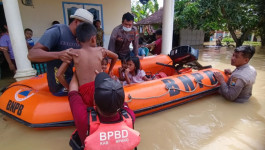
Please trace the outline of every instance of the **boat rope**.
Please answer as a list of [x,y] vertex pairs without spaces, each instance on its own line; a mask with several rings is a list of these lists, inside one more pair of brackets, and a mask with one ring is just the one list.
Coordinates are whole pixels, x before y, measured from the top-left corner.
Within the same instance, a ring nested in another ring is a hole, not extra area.
[[208,85],[201,83],[203,82],[198,82],[196,79],[194,80],[196,83],[195,88],[193,90],[189,91],[184,90],[177,88],[172,88],[165,86],[165,87],[167,90],[168,91],[158,96],[154,96],[148,97],[142,98],[144,97],[139,98],[133,97],[129,94],[128,93],[129,100],[126,102],[131,102],[133,99],[138,100],[145,100],[149,99],[162,97],[166,95],[171,91],[169,90],[177,90],[188,93],[192,93],[193,92],[198,88],[199,84],[201,84],[208,87],[214,87],[218,85],[218,80],[216,84],[212,85]]

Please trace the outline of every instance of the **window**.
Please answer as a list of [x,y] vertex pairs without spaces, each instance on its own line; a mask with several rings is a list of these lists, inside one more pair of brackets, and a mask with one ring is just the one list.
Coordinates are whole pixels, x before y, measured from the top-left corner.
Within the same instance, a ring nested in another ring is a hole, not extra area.
[[82,8],[86,9],[94,15],[94,21],[96,20],[100,20],[101,22],[101,26],[104,31],[103,20],[103,15],[102,8],[102,4],[97,4],[81,3],[68,2],[64,2],[62,3],[63,7],[64,21],[65,24],[69,24],[70,15],[74,14],[74,13],[78,8]]

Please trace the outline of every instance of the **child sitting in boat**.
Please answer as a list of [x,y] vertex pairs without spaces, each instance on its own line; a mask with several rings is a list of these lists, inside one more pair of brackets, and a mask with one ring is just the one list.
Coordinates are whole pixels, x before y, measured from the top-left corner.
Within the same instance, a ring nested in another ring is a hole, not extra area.
[[[107,72],[108,62],[108,58],[106,57],[104,58],[103,59],[101,63],[102,67],[102,72],[108,73]],[[110,71],[109,75],[110,73],[111,78],[115,80],[116,81],[120,82],[117,76],[113,75]],[[100,72],[96,71],[96,75],[97,74]]]
[[[101,47],[96,47],[96,30],[94,26],[92,24],[88,23],[83,23],[79,24],[76,30],[77,41],[80,43],[81,49],[72,49],[71,52],[75,54],[72,59],[73,59],[74,65],[76,70],[75,73],[77,77],[79,85],[79,91],[82,97],[84,102],[89,106],[93,106],[94,104],[94,98],[93,100],[94,92],[94,82],[96,75],[96,71],[101,72],[102,72],[102,66],[101,64],[104,57],[107,57],[111,59],[111,63],[109,69],[109,73],[111,72],[113,67],[115,64],[118,57],[118,55],[112,52]],[[63,62],[56,74],[56,76],[58,80],[64,87],[68,89],[70,87],[69,86],[64,77],[64,73],[69,65],[65,62]]]
[[142,82],[152,80],[148,78],[147,79],[145,71],[141,69],[140,68],[140,61],[138,57],[132,57],[127,60],[127,69],[125,69],[125,78],[126,82],[123,82],[123,85],[131,84],[136,83],[140,83]]
[[[88,107],[84,104],[80,95],[78,91],[78,82],[75,74],[70,82],[69,97],[69,101],[75,123],[77,129],[72,136],[70,142],[70,146],[75,150],[84,148],[85,149],[133,149],[139,144],[140,140],[140,135],[138,131],[133,130],[133,126],[135,119],[135,115],[133,111],[129,108],[127,103],[124,101],[125,95],[124,90],[121,84],[110,78],[108,74],[101,72],[96,76],[95,81],[95,90],[94,95],[95,103],[95,107]],[[127,141],[125,142],[116,142],[118,141]]]
[[108,65],[107,67],[108,63],[108,58],[106,57],[104,57],[101,63],[102,67],[102,72],[107,72],[107,69]]
[[122,58],[121,61],[121,67],[118,68],[119,77],[119,81],[122,82],[124,82],[126,80],[125,77],[125,71],[127,68],[127,63],[126,58]]

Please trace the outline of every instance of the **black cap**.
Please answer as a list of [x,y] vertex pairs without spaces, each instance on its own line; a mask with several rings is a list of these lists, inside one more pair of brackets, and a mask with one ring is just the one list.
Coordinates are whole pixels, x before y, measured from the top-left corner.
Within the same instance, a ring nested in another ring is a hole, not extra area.
[[122,85],[118,82],[114,80],[107,74],[103,72],[102,72],[98,74],[95,79],[95,90],[94,97],[96,105],[103,113],[108,114],[112,114],[116,112],[123,106],[125,94],[124,96],[124,90]]
[[252,58],[252,57],[255,53],[255,48],[252,46],[244,45],[239,47],[238,47],[233,51],[237,52],[241,52],[245,55],[244,56],[250,59]]

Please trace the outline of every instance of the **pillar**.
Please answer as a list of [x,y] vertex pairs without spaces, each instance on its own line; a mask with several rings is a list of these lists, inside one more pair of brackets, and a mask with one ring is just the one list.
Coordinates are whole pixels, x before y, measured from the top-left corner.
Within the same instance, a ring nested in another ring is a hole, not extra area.
[[18,0],[2,0],[6,19],[8,28],[8,30],[13,50],[16,63],[17,70],[15,75],[14,77],[17,81],[25,79],[30,77],[35,76],[36,72],[31,66],[31,62],[29,61],[27,57],[28,51],[24,34],[24,32],[21,19],[20,12],[18,4]]
[[173,32],[174,14],[174,0],[164,0],[163,7],[163,14],[162,31],[162,54],[169,54],[172,49]]

